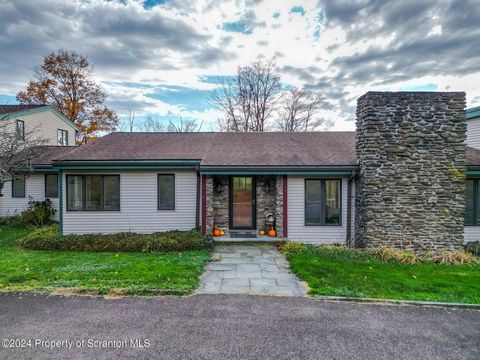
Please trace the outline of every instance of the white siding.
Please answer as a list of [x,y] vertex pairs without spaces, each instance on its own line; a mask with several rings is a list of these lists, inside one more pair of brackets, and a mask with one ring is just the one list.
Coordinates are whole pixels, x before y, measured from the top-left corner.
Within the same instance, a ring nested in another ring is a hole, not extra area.
[[480,118],[472,118],[474,119],[467,120],[467,137],[466,141],[467,145],[475,148],[480,149]]
[[30,131],[34,133],[35,137],[41,138],[47,141],[46,145],[52,145],[57,146],[57,130],[60,129],[68,131],[68,145],[72,146],[75,145],[75,130],[73,126],[63,121],[55,112],[48,110],[43,111],[23,116],[19,112],[18,116],[13,116],[8,122],[12,131],[15,131],[16,120],[23,120],[25,125],[25,131],[26,133]]
[[[195,227],[196,205],[196,183],[197,177],[194,171],[167,171],[163,173],[175,173],[175,210],[157,210],[157,177],[158,171],[129,171],[115,172],[97,172],[101,174],[119,174],[121,196],[120,211],[112,211],[108,212],[100,211],[66,211],[66,186],[65,175],[62,182],[64,195],[63,230],[64,234],[103,233],[129,232],[148,233],[172,230],[189,230]],[[69,172],[68,174],[82,174],[79,172]]]
[[464,240],[465,242],[476,241],[480,241],[480,226],[465,226],[464,229]]
[[[347,190],[348,178],[342,178],[341,196],[342,196],[342,226],[305,226],[304,202],[305,194],[305,177],[295,176],[288,176],[288,238],[306,243],[316,244],[331,243],[345,243],[347,232]],[[352,223],[354,220],[354,208],[352,205]]]
[[[26,185],[26,194],[25,198],[12,198],[12,185],[10,181],[5,184],[2,192],[4,196],[0,198],[0,217],[10,216],[19,214],[27,208],[30,197],[36,201],[41,201],[45,200],[45,174],[31,174],[26,180],[25,187]],[[51,198],[52,204],[57,211],[55,215],[55,220],[58,220],[58,198]]]

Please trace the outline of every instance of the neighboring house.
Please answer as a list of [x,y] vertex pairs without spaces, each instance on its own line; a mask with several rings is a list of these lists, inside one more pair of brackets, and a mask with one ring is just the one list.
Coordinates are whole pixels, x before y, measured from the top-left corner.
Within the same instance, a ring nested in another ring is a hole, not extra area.
[[198,228],[206,235],[210,235],[216,225],[226,232],[225,237],[259,240],[258,231],[267,225],[274,225],[280,238],[287,238],[309,243],[346,243],[351,245],[372,247],[384,245],[418,249],[459,248],[465,241],[480,239],[480,220],[476,215],[480,207],[480,150],[466,147],[465,93],[369,92],[358,99],[356,132],[262,133],[113,133],[91,143],[49,158],[52,169],[59,172],[60,222],[63,234],[134,232],[147,233],[176,229],[183,230]]
[[467,136],[466,143],[467,145],[475,148],[480,149],[480,106],[471,108],[467,109],[466,108],[467,130]]
[[[53,206],[58,210],[58,171],[53,169],[52,160],[74,148],[75,142],[75,134],[79,128],[53,107],[46,105],[0,105],[0,121],[7,123],[11,130],[21,137],[31,133],[33,137],[44,140],[45,146],[41,156],[36,162],[35,171],[24,179],[20,179],[5,183],[2,191],[4,196],[0,198],[0,217],[14,215],[23,211],[28,205],[29,200],[44,200],[48,197],[52,202]],[[56,217],[58,220],[58,211]]]

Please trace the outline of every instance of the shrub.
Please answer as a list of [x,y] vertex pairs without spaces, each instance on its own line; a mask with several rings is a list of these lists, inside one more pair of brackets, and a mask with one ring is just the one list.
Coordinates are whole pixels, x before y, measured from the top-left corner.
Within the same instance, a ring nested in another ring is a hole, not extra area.
[[445,251],[431,252],[426,254],[424,258],[425,261],[432,261],[436,263],[457,265],[472,264],[478,264],[479,262],[478,258],[470,253],[465,251],[455,251],[443,250]]
[[283,245],[281,250],[287,254],[299,254],[304,252],[306,247],[305,246],[305,245],[299,242],[295,241],[289,241],[284,244]]
[[52,202],[48,199],[41,201],[35,201],[30,198],[27,210],[21,213],[19,220],[20,224],[25,225],[43,226],[51,222],[51,217],[55,214],[56,210],[52,206]]
[[371,250],[372,253],[381,260],[385,262],[399,262],[405,264],[413,264],[418,263],[421,259],[417,255],[412,252],[395,248],[386,247],[382,247],[378,249]]
[[474,242],[469,242],[464,245],[464,250],[474,255],[480,256],[480,241],[472,241]]
[[0,218],[0,225],[10,227],[18,227],[23,225],[20,220],[20,215],[13,215],[15,216],[11,216]]
[[179,251],[208,248],[212,246],[212,241],[201,236],[200,232],[196,230],[186,231],[172,231],[150,234],[123,233],[111,234],[97,234],[71,235],[61,236],[56,226],[47,226],[39,229],[26,236],[18,242],[19,246],[27,249],[44,250],[80,251],[97,252],[145,252],[168,251]]

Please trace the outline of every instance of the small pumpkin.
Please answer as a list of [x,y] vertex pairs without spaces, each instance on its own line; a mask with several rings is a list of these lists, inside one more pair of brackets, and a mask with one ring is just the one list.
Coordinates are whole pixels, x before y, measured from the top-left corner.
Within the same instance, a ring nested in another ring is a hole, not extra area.
[[272,229],[268,231],[268,236],[271,237],[276,237],[277,235],[276,231],[273,229]]
[[259,233],[261,235],[265,235],[266,234],[264,230],[260,230]]
[[225,231],[224,230],[220,230],[220,236],[224,236],[225,235]]
[[219,229],[214,229],[213,234],[215,236],[220,236],[221,232]]

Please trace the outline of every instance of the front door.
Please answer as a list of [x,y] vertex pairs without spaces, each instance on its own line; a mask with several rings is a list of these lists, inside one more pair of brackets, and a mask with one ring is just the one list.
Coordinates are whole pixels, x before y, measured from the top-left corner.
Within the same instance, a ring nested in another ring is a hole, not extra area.
[[254,177],[250,176],[232,176],[230,180],[230,229],[255,229],[255,184]]

